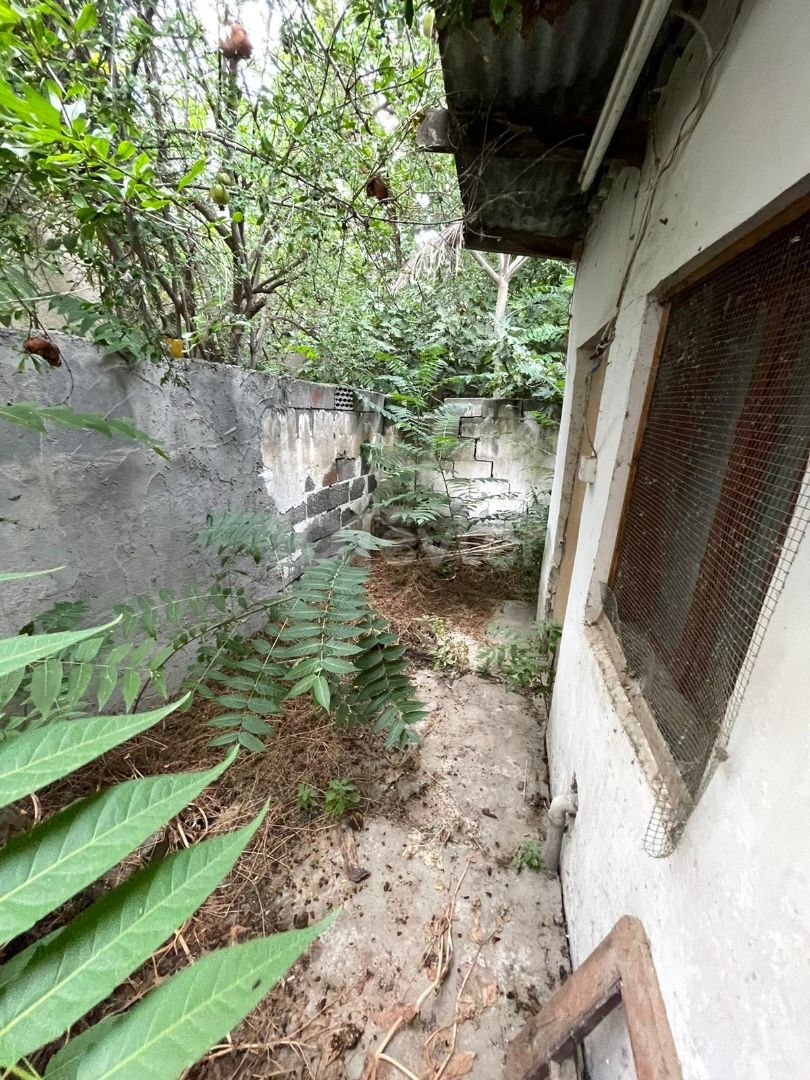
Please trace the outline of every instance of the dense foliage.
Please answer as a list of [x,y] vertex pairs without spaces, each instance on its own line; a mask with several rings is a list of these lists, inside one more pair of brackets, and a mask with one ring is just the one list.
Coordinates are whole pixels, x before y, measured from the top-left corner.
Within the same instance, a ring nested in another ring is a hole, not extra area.
[[436,393],[560,393],[569,268],[554,262],[528,264],[514,282],[508,318],[499,331],[493,326],[494,285],[467,255],[461,257],[457,275],[451,268],[395,291],[402,265],[436,232],[461,217],[452,159],[416,152],[413,135],[427,107],[441,103],[442,87],[431,13],[382,0],[286,0],[267,8],[249,4],[244,17],[251,43],[235,39],[219,6],[198,6],[186,0],[112,0],[103,4],[73,0],[15,0],[0,3],[0,166],[0,319],[54,325],[55,318],[107,348],[141,359],[203,358],[282,368],[291,355],[304,356],[309,375],[385,389],[396,366],[437,359],[444,365]]

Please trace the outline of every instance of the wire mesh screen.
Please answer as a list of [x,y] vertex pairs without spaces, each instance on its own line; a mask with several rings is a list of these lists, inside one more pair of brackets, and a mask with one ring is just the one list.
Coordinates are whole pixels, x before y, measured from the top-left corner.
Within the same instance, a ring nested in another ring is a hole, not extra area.
[[610,589],[606,589],[605,610],[624,651],[629,674],[636,680],[688,793],[686,799],[674,799],[671,787],[661,785],[644,848],[655,857],[671,853],[691,807],[700,795],[724,751],[763,634],[810,515],[807,456],[810,449],[810,214],[806,214],[678,295],[672,302]]

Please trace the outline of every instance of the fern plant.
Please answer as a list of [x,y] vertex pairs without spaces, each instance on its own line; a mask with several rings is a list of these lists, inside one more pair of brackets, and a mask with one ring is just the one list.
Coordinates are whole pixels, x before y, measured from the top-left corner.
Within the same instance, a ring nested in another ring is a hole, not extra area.
[[[285,700],[307,693],[340,724],[365,723],[386,734],[389,745],[405,745],[412,737],[410,726],[424,715],[405,671],[404,653],[386,620],[372,611],[366,588],[368,569],[354,562],[386,545],[386,541],[352,529],[336,534],[334,556],[318,560],[301,572],[282,523],[272,515],[229,514],[209,519],[197,539],[218,552],[219,568],[211,582],[178,596],[164,587],[155,598],[140,596],[132,603],[115,607],[118,619],[90,637],[0,681],[0,733],[35,728],[51,720],[79,716],[90,698],[99,710],[119,696],[128,711],[137,707],[147,688],[166,696],[168,664],[183,650],[193,648],[196,655],[182,685],[215,702],[221,710],[207,722],[217,731],[211,742],[225,747],[234,744],[259,753],[273,731],[272,717],[282,711]],[[280,574],[301,573],[285,591],[259,596],[243,579],[242,558],[265,564]],[[37,617],[27,630],[44,623],[57,630],[59,614],[72,625],[78,609],[62,604]],[[3,717],[3,708],[14,702],[14,715]]]
[[454,456],[469,443],[459,436],[459,412],[451,406],[442,406],[422,414],[409,405],[374,406],[396,424],[401,440],[391,445],[375,444],[365,449],[382,480],[374,499],[375,514],[385,522],[426,533],[431,541],[455,541],[468,529],[470,481],[454,475]]
[[[265,811],[246,827],[197,844],[140,869],[78,914],[69,924],[38,939],[0,965],[0,1065],[16,1077],[37,1077],[27,1058],[63,1034],[104,999],[184,922],[228,873],[262,821]],[[119,1076],[177,1077],[243,1018],[332,919],[315,927],[255,940],[211,953],[173,976],[123,1012],[100,1021],[63,1045],[47,1062],[46,1080],[97,1080]],[[127,781],[75,803],[7,843],[0,851],[0,943],[9,944],[99,878],[179,812],[231,764],[234,753],[210,770]],[[90,762],[108,750],[155,725],[182,704],[182,700],[158,709],[135,715],[87,717],[49,722],[39,730],[12,731],[0,745],[0,808],[7,808]],[[59,655],[64,649],[96,639],[103,627],[48,634],[24,635],[0,641],[0,678],[14,677],[31,663]]]
[[[0,720],[0,732],[39,726],[52,718],[68,719],[91,704],[101,710],[120,698],[127,710],[136,706],[148,688],[166,697],[168,665],[182,650],[195,649],[196,663],[187,682],[193,689],[199,682],[196,676],[210,659],[238,639],[238,630],[247,619],[264,617],[280,599],[276,594],[256,596],[244,565],[262,562],[282,579],[296,561],[290,527],[274,515],[242,512],[209,516],[196,538],[202,547],[216,550],[219,565],[209,581],[178,592],[162,587],[155,596],[140,595],[129,603],[114,606],[117,622],[104,631],[0,683],[0,717],[4,707],[14,700],[16,715]],[[61,602],[36,616],[19,632],[26,633],[74,629],[83,619],[87,605],[80,601]]]
[[267,718],[282,711],[283,701],[307,694],[340,724],[368,723],[377,731],[386,731],[386,744],[402,746],[414,738],[411,725],[425,715],[405,671],[405,652],[383,617],[372,611],[367,591],[368,567],[355,565],[355,560],[385,546],[387,542],[361,532],[345,529],[334,536],[337,549],[331,557],[315,561],[288,590],[261,634],[248,641],[236,639],[224,644],[201,674],[200,692],[227,710],[209,721],[213,726],[227,728],[213,741],[224,746],[235,741],[249,749],[260,749],[259,737],[273,731]]

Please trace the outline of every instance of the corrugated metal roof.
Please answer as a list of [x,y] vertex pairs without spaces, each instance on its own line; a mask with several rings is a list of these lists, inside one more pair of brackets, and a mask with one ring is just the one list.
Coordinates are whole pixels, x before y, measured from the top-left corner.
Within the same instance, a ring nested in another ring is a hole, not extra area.
[[[442,60],[449,108],[463,112],[492,108],[509,114],[512,119],[539,123],[550,115],[565,121],[588,117],[595,124],[639,6],[639,0],[565,0],[554,5],[526,4],[522,13],[513,10],[500,27],[494,26],[488,17],[475,18],[469,28],[454,26],[441,31]],[[543,8],[558,12],[552,17],[543,17]]]
[[467,219],[466,240],[469,246],[493,250],[504,250],[505,245],[513,254],[534,254],[570,257],[580,236],[587,208],[587,200],[580,191],[577,180],[580,162],[572,159],[532,161],[497,156],[483,161],[478,157],[468,161],[461,154],[457,159],[460,186]]
[[[470,246],[520,253],[572,256],[586,226],[587,200],[577,185],[580,167],[636,15],[641,0],[524,0],[523,10],[513,10],[499,28],[490,21],[488,0],[480,0],[483,5],[468,26],[446,25],[439,34],[447,102],[444,142],[432,136],[423,143],[428,149],[454,151],[467,221],[467,241]],[[637,107],[644,96],[638,91],[613,140],[610,154],[615,160],[640,164],[646,140],[646,119]]]

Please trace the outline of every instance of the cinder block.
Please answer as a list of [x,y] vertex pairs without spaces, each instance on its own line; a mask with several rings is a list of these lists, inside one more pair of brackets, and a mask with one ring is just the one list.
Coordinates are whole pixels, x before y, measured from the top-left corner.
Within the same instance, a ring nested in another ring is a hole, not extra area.
[[482,437],[477,442],[476,455],[476,459],[482,461],[493,461],[498,459],[503,449],[501,442],[496,435],[491,437]]
[[497,399],[481,398],[459,398],[446,398],[444,402],[445,406],[458,409],[460,415],[464,417],[479,417],[494,416],[498,403]]
[[284,385],[285,404],[290,408],[313,409],[335,409],[335,386],[299,380],[292,380]]
[[288,511],[284,516],[285,520],[291,525],[294,526],[305,520],[307,508],[306,502],[302,502]]
[[369,494],[373,493],[377,487],[377,480],[375,474],[369,474],[367,480],[368,487],[367,489]]
[[356,527],[359,520],[358,516],[351,506],[345,506],[341,512],[341,528],[352,528]]
[[321,516],[316,520],[309,523],[305,530],[304,535],[306,542],[312,544],[330,535],[341,528],[342,511],[339,507]]
[[480,479],[488,479],[492,477],[493,473],[493,462],[473,460],[471,461],[458,461],[454,463],[453,471],[456,478],[473,480]]
[[460,443],[451,449],[446,455],[447,460],[454,462],[475,460],[476,454],[476,438],[463,438]]
[[361,476],[352,481],[350,488],[350,499],[353,500],[360,498],[365,492],[366,483],[365,481],[365,477]]
[[311,518],[330,511],[348,502],[350,498],[350,483],[346,481],[323,488],[309,495],[307,499],[307,516]]
[[522,416],[521,403],[517,400],[504,400],[498,402],[495,414],[498,420],[502,421],[508,417],[517,427],[520,423]]
[[375,407],[380,408],[385,404],[385,395],[381,393],[369,391],[364,389],[357,389],[355,393],[357,403],[357,407],[363,411],[376,411]]
[[350,480],[356,475],[356,458],[352,457],[338,457],[336,461],[337,478],[339,481]]
[[485,418],[478,416],[462,416],[459,421],[460,425],[460,433],[461,437],[475,437],[478,433],[485,421]]

